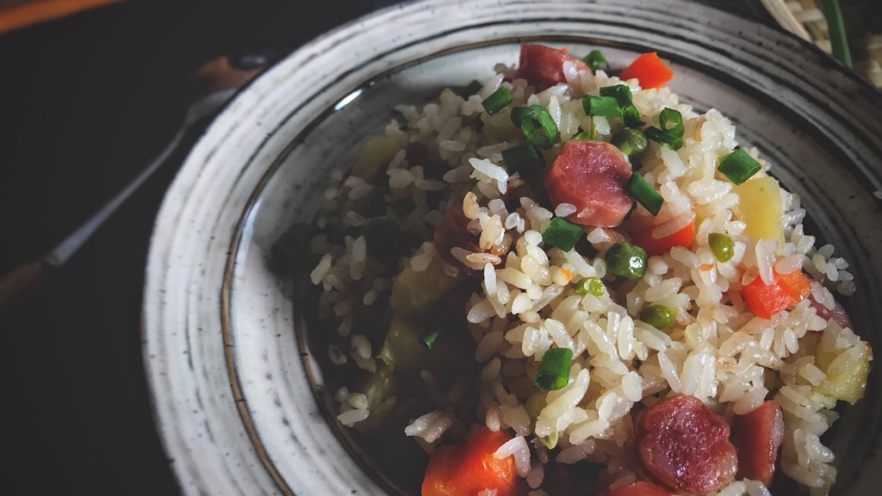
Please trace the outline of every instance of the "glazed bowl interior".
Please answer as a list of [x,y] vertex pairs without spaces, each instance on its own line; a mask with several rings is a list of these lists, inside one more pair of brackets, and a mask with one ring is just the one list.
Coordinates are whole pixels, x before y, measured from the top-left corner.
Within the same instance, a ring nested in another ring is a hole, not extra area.
[[[291,223],[313,221],[332,173],[348,171],[367,137],[382,133],[398,103],[421,105],[437,97],[442,89],[489,77],[496,63],[516,64],[519,42],[530,40],[568,48],[576,55],[601,47],[614,68],[623,66],[639,53],[654,50],[670,62],[677,76],[669,86],[700,111],[717,108],[737,125],[739,143],[757,147],[785,187],[800,196],[809,216],[807,231],[830,243],[851,263],[858,290],[846,303],[860,335],[881,351],[882,342],[873,325],[882,319],[882,215],[873,192],[879,185],[879,128],[841,116],[856,109],[830,110],[831,81],[852,92],[866,89],[843,74],[818,76],[831,67],[816,51],[782,34],[710,8],[674,0],[583,3],[445,2],[438,0],[391,10],[335,32],[284,61],[243,92],[215,123],[191,155],[160,213],[149,269],[145,321],[148,353],[164,355],[150,364],[159,422],[168,450],[182,453],[176,469],[186,490],[196,494],[224,484],[239,487],[232,493],[341,494],[418,494],[420,454],[416,450],[411,467],[386,454],[400,447],[394,440],[366,440],[336,425],[333,393],[341,384],[340,375],[328,361],[325,335],[336,331],[312,325],[315,308],[304,298],[305,287],[273,271],[269,259],[272,244]],[[872,457],[879,449],[880,367],[872,368],[866,399],[844,411],[829,440],[840,462],[835,494],[873,494],[880,480],[882,461]],[[199,457],[193,451],[208,441],[228,455]],[[805,82],[786,79],[801,67],[788,53],[805,58]],[[755,47],[750,38],[777,40],[778,48]],[[880,102],[878,94],[843,95],[846,99]],[[181,413],[198,401],[199,416]],[[184,328],[186,340],[168,336]],[[397,22],[407,23],[393,33],[387,31]],[[678,26],[685,34],[669,36]],[[177,357],[180,346],[187,360]]]
[[[515,64],[518,51],[517,40],[501,40],[495,43],[462,48],[425,57],[422,61],[397,68],[362,82],[299,136],[292,137],[292,146],[280,158],[261,189],[256,192],[252,207],[243,227],[232,275],[232,332],[241,347],[252,340],[262,352],[248,349],[237,355],[236,367],[240,375],[248,378],[245,397],[265,389],[277,389],[276,382],[253,372],[262,368],[283,374],[281,385],[307,373],[316,399],[333,432],[357,461],[385,485],[407,493],[415,492],[420,474],[408,466],[397,470],[384,463],[383,450],[407,448],[389,439],[379,453],[366,441],[336,426],[333,392],[344,384],[328,359],[325,340],[315,336],[336,331],[309,326],[314,308],[307,305],[303,286],[278,278],[267,263],[272,244],[286,227],[296,221],[312,222],[333,170],[344,172],[352,165],[364,139],[381,131],[394,116],[392,106],[401,103],[420,105],[438,96],[442,88],[465,85],[472,76],[487,77],[496,62]],[[837,242],[846,238],[841,231],[847,225],[841,209],[824,208],[824,185],[830,182],[839,184],[843,190],[860,191],[861,185],[844,168],[818,168],[811,178],[806,177],[805,164],[837,164],[834,148],[820,137],[795,126],[776,105],[676,61],[672,64],[677,76],[671,87],[699,110],[717,108],[738,125],[740,142],[757,147],[774,165],[773,173],[808,205],[814,234],[838,244],[841,255],[852,261],[855,247]],[[572,53],[584,53],[600,45],[614,66],[622,66],[646,48],[609,46],[598,40],[535,40],[569,48]],[[832,446],[848,461],[848,454],[859,449],[858,429],[839,428]],[[282,405],[255,413],[254,420],[259,433],[268,414],[285,415],[287,401],[303,401],[284,388],[275,392]],[[254,317],[274,313],[295,319],[263,330],[266,335],[255,335]],[[270,454],[282,458],[285,441],[265,437],[262,442]],[[856,299],[850,303],[858,329],[868,329],[870,324]],[[842,425],[855,425],[864,414],[862,405],[846,410]],[[274,281],[273,291],[261,307],[254,308],[253,294],[267,291],[266,281]],[[850,465],[839,467],[843,474],[849,473]]]

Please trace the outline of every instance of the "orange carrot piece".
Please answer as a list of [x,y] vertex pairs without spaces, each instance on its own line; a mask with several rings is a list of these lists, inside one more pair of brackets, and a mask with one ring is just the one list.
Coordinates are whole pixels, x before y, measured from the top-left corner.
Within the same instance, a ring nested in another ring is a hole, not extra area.
[[643,53],[621,72],[620,77],[623,80],[635,78],[639,80],[641,87],[646,88],[657,88],[663,85],[673,78],[673,71],[661,60],[655,52]]

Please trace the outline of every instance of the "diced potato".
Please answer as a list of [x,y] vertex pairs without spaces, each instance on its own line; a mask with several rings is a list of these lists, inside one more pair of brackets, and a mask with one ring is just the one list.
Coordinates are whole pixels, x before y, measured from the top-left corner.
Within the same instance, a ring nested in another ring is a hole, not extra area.
[[767,239],[772,239],[777,241],[780,249],[784,245],[783,222],[783,215],[781,199],[781,190],[778,183],[773,177],[755,177],[735,187],[734,191],[739,197],[739,203],[738,212],[741,218],[746,224],[745,234],[754,240]]
[[372,137],[366,142],[351,172],[356,176],[361,177],[370,182],[375,178],[381,167],[385,166],[399,150],[403,144],[396,137],[383,135]]
[[840,340],[833,334],[841,332],[852,332],[848,330],[836,331],[827,329],[817,348],[816,355],[816,365],[827,375],[827,379],[816,388],[816,392],[834,399],[846,401],[853,404],[863,397],[867,381],[872,352],[868,344],[862,341],[853,346],[843,347],[838,346]]
[[432,326],[415,320],[408,320],[395,316],[390,323],[379,357],[396,375],[416,376],[423,370],[431,371],[441,383],[450,384],[461,375],[473,359],[474,342],[464,329],[450,328],[443,328],[431,349],[426,348],[421,339]]
[[506,109],[491,116],[484,113],[481,114],[481,119],[484,125],[482,131],[486,139],[493,142],[506,141],[512,142],[523,140],[523,134],[521,130],[513,125],[511,121],[510,111]]
[[424,313],[429,310],[433,303],[437,302],[457,284],[458,279],[449,275],[444,271],[443,264],[438,258],[434,258],[426,270],[418,272],[413,270],[408,263],[394,280],[390,298],[390,306],[396,315],[404,318],[413,317]]
[[365,394],[368,400],[368,408],[370,413],[367,419],[354,425],[359,431],[366,432],[372,430],[384,424],[397,403],[394,398],[398,383],[397,379],[388,368],[382,367],[374,373],[365,373],[360,380],[356,390],[361,391]]

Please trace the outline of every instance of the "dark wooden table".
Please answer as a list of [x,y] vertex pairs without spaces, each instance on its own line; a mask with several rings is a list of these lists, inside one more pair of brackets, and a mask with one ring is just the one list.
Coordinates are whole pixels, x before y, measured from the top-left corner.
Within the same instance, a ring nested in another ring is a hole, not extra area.
[[[274,49],[284,53],[329,28],[393,0],[343,0],[315,3],[323,8],[302,9],[289,2],[251,1],[245,2],[134,2],[110,6],[3,36],[0,45],[0,274],[47,251],[126,183],[168,141],[185,111],[176,94],[198,64],[216,55]],[[35,302],[2,325],[2,377],[6,419],[3,449],[7,453],[0,493],[9,495],[76,494],[103,495],[176,495],[177,488],[155,430],[140,352],[140,310],[144,266],[153,221],[161,199],[187,149],[186,144],[150,182],[118,212],[55,278]],[[719,2],[754,13],[762,13],[756,2]],[[197,128],[187,139],[191,144],[199,132]]]

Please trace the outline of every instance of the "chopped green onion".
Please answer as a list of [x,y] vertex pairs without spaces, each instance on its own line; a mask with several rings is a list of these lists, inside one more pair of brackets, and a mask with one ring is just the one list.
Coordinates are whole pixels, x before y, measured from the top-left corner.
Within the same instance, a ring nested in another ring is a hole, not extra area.
[[597,277],[587,277],[579,280],[574,286],[574,293],[581,296],[589,294],[596,296],[601,296],[605,291],[605,287],[602,281]]
[[663,144],[667,144],[671,149],[676,150],[682,147],[683,143],[682,138],[678,138],[655,127],[650,127],[645,130],[645,136],[649,139]]
[[734,255],[734,241],[728,236],[721,233],[712,233],[708,235],[708,243],[716,259],[721,262],[725,262],[731,259]]
[[476,80],[472,80],[469,84],[465,86],[459,87],[453,90],[454,93],[459,96],[466,99],[473,95],[477,93],[482,89],[483,85],[482,83]]
[[669,108],[665,108],[660,112],[659,119],[660,129],[682,139],[685,130],[683,122],[682,115],[679,111]]
[[626,155],[632,163],[638,161],[644,154],[648,146],[648,142],[645,136],[638,129],[626,128],[618,132],[613,138],[612,143],[622,151]]
[[608,69],[608,64],[607,60],[603,54],[600,50],[593,50],[587,54],[582,60],[585,64],[589,66],[593,72],[603,69],[604,70]]
[[675,151],[683,146],[684,127],[681,113],[673,109],[666,108],[661,111],[659,118],[660,128],[652,127],[645,130],[646,137],[654,141],[667,145]]
[[643,309],[639,314],[640,320],[649,324],[657,329],[661,330],[666,328],[673,324],[676,318],[676,313],[674,309],[660,304],[653,304]]
[[485,99],[482,101],[482,105],[489,115],[492,115],[501,110],[512,102],[513,98],[511,91],[506,86],[502,86]]
[[622,110],[622,115],[627,126],[632,127],[638,127],[644,124],[640,119],[640,115],[638,110],[632,101],[632,96],[630,88],[626,85],[620,84],[614,86],[601,88],[600,91],[601,96],[609,96],[615,98]]
[[543,231],[542,236],[543,241],[565,252],[571,251],[580,237],[584,234],[584,230],[579,226],[559,217],[555,217],[551,221],[548,227]]
[[535,383],[539,388],[546,390],[557,390],[567,386],[573,353],[569,348],[552,348],[545,352],[539,366],[536,374]]
[[758,172],[761,168],[760,163],[752,157],[741,148],[736,148],[735,150],[722,158],[718,170],[737,185],[741,184]]
[[652,185],[636,172],[633,172],[625,187],[633,198],[645,208],[653,215],[658,215],[663,203],[663,198],[652,186]]
[[605,255],[608,270],[613,274],[631,280],[638,279],[644,275],[646,270],[646,255],[644,250],[640,247],[624,241],[620,241],[612,245],[607,251]]
[[434,345],[438,338],[440,334],[440,328],[435,328],[424,334],[419,340],[426,349],[431,349]]
[[518,172],[522,174],[534,172],[540,169],[545,165],[542,157],[538,150],[532,144],[525,142],[504,150],[501,153],[504,162],[512,172]]
[[632,96],[630,88],[626,85],[621,84],[613,86],[604,87],[599,90],[601,96],[607,96],[614,97],[621,107],[624,107],[632,104]]
[[852,60],[850,51],[847,40],[844,21],[838,0],[823,0],[823,7],[824,15],[826,19],[831,43],[833,56],[838,60],[848,67],[852,67]]
[[631,104],[623,108],[623,113],[624,121],[627,126],[634,127],[638,127],[643,125],[644,123],[640,118],[639,110],[637,108],[634,104]]
[[582,99],[582,104],[586,115],[591,116],[616,117],[622,116],[622,110],[614,97],[586,95]]
[[550,148],[557,139],[559,135],[558,128],[550,114],[546,108],[540,105],[532,105],[527,107],[515,107],[511,113],[512,122],[521,129],[528,141],[535,146],[544,149]]

